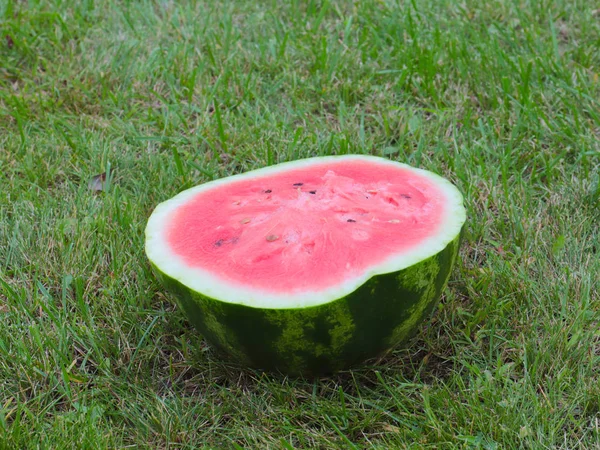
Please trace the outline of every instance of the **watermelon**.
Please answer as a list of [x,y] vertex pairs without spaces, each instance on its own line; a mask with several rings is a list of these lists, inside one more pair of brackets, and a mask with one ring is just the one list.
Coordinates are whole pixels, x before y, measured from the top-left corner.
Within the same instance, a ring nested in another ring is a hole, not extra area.
[[320,375],[351,367],[385,352],[410,338],[430,313],[444,290],[458,253],[460,235],[466,218],[462,196],[454,185],[436,174],[378,157],[357,155],[312,158],[284,163],[209,182],[184,191],[156,207],[147,223],[145,251],[157,276],[177,301],[190,321],[219,353],[245,366],[297,375]]

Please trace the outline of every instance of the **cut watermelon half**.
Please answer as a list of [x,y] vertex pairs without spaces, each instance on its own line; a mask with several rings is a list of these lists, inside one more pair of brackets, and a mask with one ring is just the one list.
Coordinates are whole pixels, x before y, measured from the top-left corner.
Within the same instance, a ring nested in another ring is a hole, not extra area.
[[146,253],[160,279],[173,292],[190,319],[212,345],[243,364],[290,373],[325,373],[341,369],[377,355],[405,340],[414,333],[441,295],[457,255],[459,238],[465,219],[462,195],[452,183],[433,173],[377,157],[350,155],[314,158],[285,163],[210,182],[187,190],[156,207],[146,227]]

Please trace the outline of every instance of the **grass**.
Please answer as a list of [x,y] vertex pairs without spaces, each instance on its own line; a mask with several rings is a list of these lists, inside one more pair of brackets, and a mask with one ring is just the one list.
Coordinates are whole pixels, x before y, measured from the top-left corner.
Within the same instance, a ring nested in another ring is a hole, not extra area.
[[[395,2],[390,0],[340,1],[86,1],[0,2],[0,443],[2,448],[485,448],[591,448],[600,446],[600,99],[600,12],[584,1],[533,2],[525,0]],[[143,230],[150,211],[159,202],[192,185],[253,168],[309,156],[368,152],[436,171],[455,181],[465,196],[469,220],[460,260],[437,312],[414,341],[381,359],[332,377],[314,380],[292,379],[242,370],[220,362],[153,278],[143,253]],[[88,187],[91,177],[106,172],[111,183],[97,193]]]

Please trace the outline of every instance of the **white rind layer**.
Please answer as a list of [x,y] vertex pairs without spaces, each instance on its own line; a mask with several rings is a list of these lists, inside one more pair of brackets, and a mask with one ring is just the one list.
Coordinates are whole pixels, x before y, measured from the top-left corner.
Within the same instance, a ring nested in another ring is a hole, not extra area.
[[[191,188],[158,205],[149,218],[145,233],[146,237],[145,251],[150,261],[164,274],[179,281],[187,287],[208,297],[225,302],[260,308],[285,309],[310,307],[328,303],[353,292],[373,276],[398,271],[418,263],[440,252],[459,235],[466,218],[462,195],[454,185],[444,178],[431,172],[400,163],[377,157],[362,155],[342,155],[310,158],[271,166],[216,180]],[[200,268],[192,268],[170,249],[163,232],[176,209],[201,192],[235,181],[251,179],[275,174],[291,169],[303,168],[330,162],[339,162],[343,160],[348,161],[355,160],[388,165],[409,170],[430,180],[446,195],[446,208],[445,215],[437,232],[412,249],[390,257],[385,262],[371,267],[363,273],[350,279],[342,280],[339,284],[320,291],[309,291],[286,294],[278,294],[244,286],[236,285],[230,281],[222,279]]]

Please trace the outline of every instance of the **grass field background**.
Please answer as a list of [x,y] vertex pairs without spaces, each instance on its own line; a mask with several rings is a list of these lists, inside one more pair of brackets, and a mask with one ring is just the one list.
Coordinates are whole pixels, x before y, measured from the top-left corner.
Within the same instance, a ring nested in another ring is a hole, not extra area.
[[[600,12],[588,1],[467,0],[263,1],[0,1],[0,448],[479,448],[598,448],[600,444]],[[186,187],[249,169],[308,156],[346,153],[379,154],[445,175],[464,192],[469,219],[459,262],[436,314],[408,346],[357,369],[319,380],[291,379],[242,370],[219,361],[153,278],[143,252],[145,222],[153,207]],[[108,184],[93,183],[93,176],[106,172]]]

